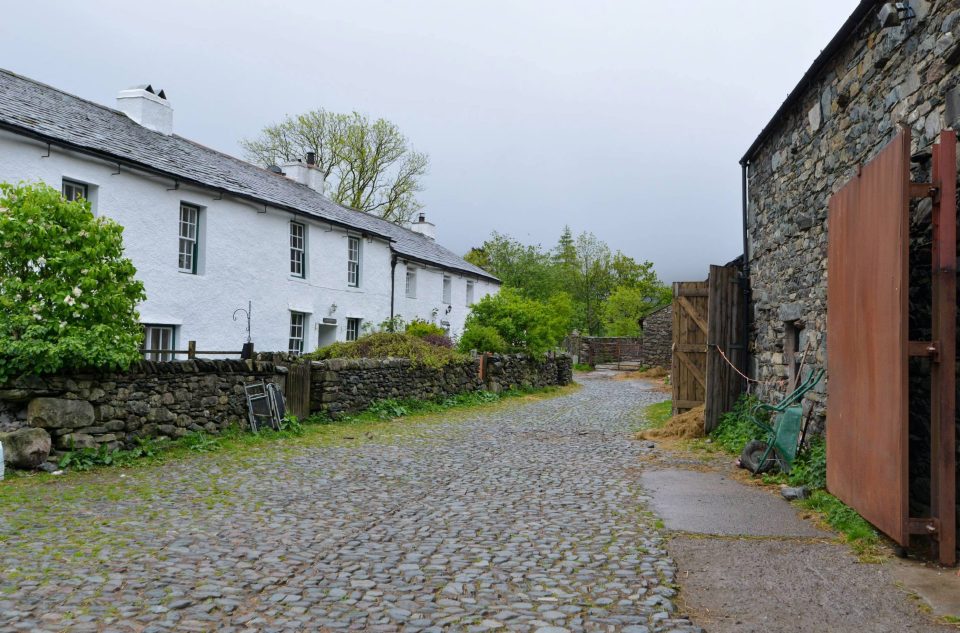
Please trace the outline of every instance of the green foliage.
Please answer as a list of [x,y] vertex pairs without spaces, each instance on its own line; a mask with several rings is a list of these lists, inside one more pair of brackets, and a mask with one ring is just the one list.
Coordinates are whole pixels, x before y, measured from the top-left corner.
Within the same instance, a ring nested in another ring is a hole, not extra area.
[[78,471],[85,471],[97,466],[116,466],[127,467],[141,459],[152,459],[158,456],[165,442],[161,439],[149,438],[137,438],[134,446],[129,449],[111,449],[105,444],[95,448],[76,449],[71,442],[70,449],[62,455],[58,463],[60,468]]
[[[472,249],[466,256],[467,260],[496,275],[502,280],[504,288],[514,289],[527,298],[546,303],[553,302],[558,295],[567,297],[570,311],[563,313],[567,320],[563,325],[565,333],[575,328],[592,335],[626,333],[632,335],[638,333],[637,319],[669,301],[670,291],[657,277],[650,262],[638,262],[620,252],[612,252],[608,245],[590,233],[583,233],[575,238],[569,227],[565,227],[555,248],[546,250],[539,245],[525,245],[510,237],[495,232],[482,246]],[[622,318],[608,320],[606,305],[614,293],[621,288],[631,290],[629,305],[622,296],[614,313],[627,312]]]
[[410,359],[413,365],[440,368],[454,362],[466,360],[467,356],[446,347],[431,344],[415,336],[404,333],[380,332],[364,336],[354,342],[337,342],[305,356],[311,360],[320,360],[338,358],[374,358],[378,359],[391,358],[403,358]]
[[198,431],[187,435],[182,438],[182,444],[191,451],[203,453],[218,451],[221,447],[219,438],[208,435],[202,431]]
[[717,426],[710,435],[715,444],[728,452],[739,455],[748,442],[755,439],[763,439],[763,433],[757,426],[750,421],[749,412],[759,401],[755,396],[743,394],[738,399],[733,408],[722,416]]
[[815,490],[809,498],[798,501],[799,505],[822,515],[825,522],[832,527],[843,534],[846,540],[853,543],[857,550],[879,544],[879,537],[875,528],[854,510],[832,495],[822,490]]
[[415,336],[422,339],[432,335],[446,336],[446,332],[443,328],[435,324],[422,319],[415,319],[405,326],[405,332],[410,335]]
[[390,419],[405,416],[409,414],[409,410],[396,399],[387,399],[375,402],[369,407],[368,411],[380,419]]
[[822,437],[815,437],[809,443],[798,455],[788,476],[789,483],[793,486],[806,486],[812,489],[826,489],[826,443]]
[[610,336],[641,336],[640,320],[648,314],[658,309],[670,301],[671,293],[669,288],[651,285],[645,286],[629,286],[623,285],[616,288],[607,299],[603,306],[603,320],[605,333]]
[[0,384],[20,375],[48,373],[63,369],[99,368],[122,369],[139,358],[142,332],[136,307],[145,297],[142,283],[134,279],[135,269],[123,253],[122,227],[106,218],[94,218],[86,201],[66,202],[58,190],[45,185],[13,185],[2,183],[0,187],[0,353]]
[[489,340],[489,332],[466,334],[479,325],[495,330],[506,343],[508,352],[520,352],[539,355],[558,346],[565,335],[571,309],[569,297],[559,294],[546,303],[527,298],[514,289],[505,288],[495,295],[488,295],[475,304],[466,322],[465,338],[472,342],[483,336]]
[[474,322],[467,325],[459,341],[459,349],[463,352],[468,352],[474,350],[478,352],[503,353],[507,351],[507,343],[497,330],[493,327]]
[[304,434],[305,430],[303,423],[294,415],[288,414],[280,423],[280,433],[286,433],[293,436],[301,436]]
[[574,371],[589,372],[593,371],[595,369],[592,365],[584,363],[575,363],[573,366]]

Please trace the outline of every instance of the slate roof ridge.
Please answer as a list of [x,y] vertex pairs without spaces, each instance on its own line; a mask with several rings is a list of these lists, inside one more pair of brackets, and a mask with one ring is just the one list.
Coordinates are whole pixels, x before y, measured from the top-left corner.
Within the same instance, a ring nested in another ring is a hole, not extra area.
[[[163,134],[140,125],[121,111],[0,67],[0,82],[21,82],[28,86],[9,84],[11,92],[20,92],[5,100],[0,89],[0,124],[9,127],[15,133],[24,130],[31,134],[85,149],[95,154],[106,154],[145,168],[196,182],[201,185],[242,197],[252,198],[268,205],[288,208],[323,221],[370,233],[389,240],[391,250],[401,256],[445,269],[473,275],[500,282],[494,275],[468,262],[452,251],[419,233],[374,215],[336,203],[305,185],[238,157],[209,147],[177,134]],[[107,116],[79,112],[85,120],[78,125],[63,118],[78,107],[95,109]],[[30,111],[27,98],[37,99],[40,111]],[[49,91],[58,95],[50,104],[40,91]],[[176,151],[178,142],[187,154],[196,151],[194,155],[180,156]],[[64,106],[58,109],[59,98],[63,99]],[[164,149],[177,153],[161,155]],[[227,167],[226,174],[216,167]],[[146,154],[137,155],[137,149]]]

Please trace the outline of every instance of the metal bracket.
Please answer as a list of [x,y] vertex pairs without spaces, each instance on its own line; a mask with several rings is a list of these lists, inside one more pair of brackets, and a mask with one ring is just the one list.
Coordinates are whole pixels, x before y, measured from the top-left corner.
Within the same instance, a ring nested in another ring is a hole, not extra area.
[[179,190],[180,185],[179,181],[175,181],[174,187],[165,189],[168,191],[174,191]]
[[939,188],[930,183],[910,183],[910,198],[932,198],[935,202],[939,200]]
[[938,341],[909,341],[908,346],[908,354],[912,357],[928,357],[934,362],[939,362],[940,358],[940,345]]
[[908,518],[906,524],[907,532],[910,534],[935,535],[940,533],[940,523],[938,519],[934,518]]

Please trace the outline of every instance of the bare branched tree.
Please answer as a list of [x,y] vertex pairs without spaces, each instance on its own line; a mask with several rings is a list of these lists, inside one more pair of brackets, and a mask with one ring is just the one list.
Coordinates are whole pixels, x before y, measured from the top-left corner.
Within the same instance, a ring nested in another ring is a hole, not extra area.
[[372,121],[360,113],[338,114],[320,109],[286,119],[277,124],[265,127],[256,138],[240,141],[249,159],[265,166],[303,159],[307,152],[315,153],[317,168],[324,172],[328,194],[336,202],[380,217],[399,224],[407,223],[423,206],[415,197],[422,188],[420,181],[428,169],[428,155],[413,150],[408,141],[396,125],[383,119]]

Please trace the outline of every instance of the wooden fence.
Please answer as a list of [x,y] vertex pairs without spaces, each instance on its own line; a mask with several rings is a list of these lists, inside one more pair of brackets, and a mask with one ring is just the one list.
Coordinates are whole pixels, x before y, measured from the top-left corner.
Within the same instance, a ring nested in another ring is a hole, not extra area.
[[743,380],[731,364],[742,367],[745,348],[739,341],[742,336],[742,294],[738,282],[738,269],[734,266],[711,266],[708,280],[704,282],[678,282],[674,284],[673,321],[673,355],[672,370],[674,414],[682,413],[705,404],[705,429],[708,433],[716,426],[721,415],[730,409],[744,388]]

